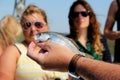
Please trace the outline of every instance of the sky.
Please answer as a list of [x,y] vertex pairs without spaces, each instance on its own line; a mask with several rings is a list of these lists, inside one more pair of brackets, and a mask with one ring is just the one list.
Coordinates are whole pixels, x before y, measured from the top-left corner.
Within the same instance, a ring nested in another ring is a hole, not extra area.
[[[39,7],[40,8],[42,8],[46,12],[49,24],[50,30],[51,31],[59,32],[64,33],[69,33],[68,15],[69,9],[72,4],[75,0],[26,0],[26,2],[25,6],[26,8],[29,4],[33,4]],[[101,25],[101,32],[103,33],[105,23],[109,7],[112,1],[113,0],[87,0],[88,2],[91,6],[96,14],[97,18]],[[15,0],[0,0],[0,18],[1,20],[4,16],[9,15],[13,15]],[[16,0],[18,1],[20,0]]]

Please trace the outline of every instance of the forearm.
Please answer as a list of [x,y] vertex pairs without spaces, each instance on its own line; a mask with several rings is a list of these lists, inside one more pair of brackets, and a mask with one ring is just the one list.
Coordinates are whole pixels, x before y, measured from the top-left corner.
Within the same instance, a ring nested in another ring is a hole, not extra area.
[[105,36],[108,38],[112,40],[119,39],[120,37],[120,32],[118,31],[109,31],[105,33]]
[[0,80],[14,80],[14,78],[3,74],[3,76],[0,72]]
[[[13,77],[14,74],[10,72],[8,71],[10,70],[3,70],[5,69],[0,66],[0,80],[14,80],[14,75]],[[10,68],[10,67],[9,66],[9,68]]]
[[77,63],[77,66],[76,70],[79,75],[86,78],[86,79],[91,80],[119,80],[120,78],[120,65],[111,64],[100,61],[93,60],[86,58],[80,58]]

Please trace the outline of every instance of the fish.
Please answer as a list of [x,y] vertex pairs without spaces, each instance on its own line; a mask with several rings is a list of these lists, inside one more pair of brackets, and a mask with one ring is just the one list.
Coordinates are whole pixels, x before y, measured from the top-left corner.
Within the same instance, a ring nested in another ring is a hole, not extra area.
[[70,49],[77,54],[80,54],[81,56],[85,56],[85,53],[84,53],[80,51],[79,50],[79,49],[76,43],[71,39],[65,36],[60,33],[56,32],[41,32],[43,33],[39,33],[34,36],[35,41],[38,42],[43,42],[48,41],[59,44],[60,45],[68,47]]
[[[84,53],[80,51],[79,52],[79,48],[75,42],[71,39],[65,36],[60,33],[56,32],[41,32],[43,33],[39,33],[34,36],[35,41],[38,42],[43,42],[48,41],[59,44],[60,45],[68,47],[70,49],[77,54],[81,54],[80,55],[85,57],[85,53]],[[73,72],[68,72],[69,75],[75,78],[79,79],[80,76],[75,76]]]

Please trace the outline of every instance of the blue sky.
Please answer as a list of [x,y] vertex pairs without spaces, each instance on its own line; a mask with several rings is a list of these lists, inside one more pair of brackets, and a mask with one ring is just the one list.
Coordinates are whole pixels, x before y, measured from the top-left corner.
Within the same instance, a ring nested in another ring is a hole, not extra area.
[[[65,33],[69,33],[68,17],[66,16],[68,16],[68,12],[70,7],[75,0],[26,0],[26,4],[25,6],[29,5],[30,4],[34,4],[43,9],[46,11],[48,18],[49,25],[50,29],[50,31],[53,31]],[[99,23],[100,21],[101,27],[101,32],[103,32],[105,22],[107,15],[107,11],[108,13],[109,6],[112,0],[87,0],[88,2],[91,6],[95,12],[97,16]],[[0,3],[0,19],[4,16],[8,15],[12,15],[13,14],[14,4],[15,0],[1,0]]]

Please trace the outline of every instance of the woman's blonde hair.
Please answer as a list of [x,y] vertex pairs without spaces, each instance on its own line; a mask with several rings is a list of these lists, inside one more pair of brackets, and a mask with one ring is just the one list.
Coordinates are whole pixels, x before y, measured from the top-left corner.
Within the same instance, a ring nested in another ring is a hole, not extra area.
[[6,47],[14,42],[15,42],[15,41],[17,37],[18,36],[22,33],[22,29],[20,24],[14,16],[10,15],[3,17],[0,22],[0,44],[2,48],[2,49],[6,48]]
[[47,16],[44,10],[32,4],[30,4],[25,10],[23,13],[21,17],[21,21],[20,22],[23,27],[24,25],[24,21],[26,20],[26,16],[31,15],[34,13],[38,13],[42,15],[46,23],[48,23],[47,20]]

